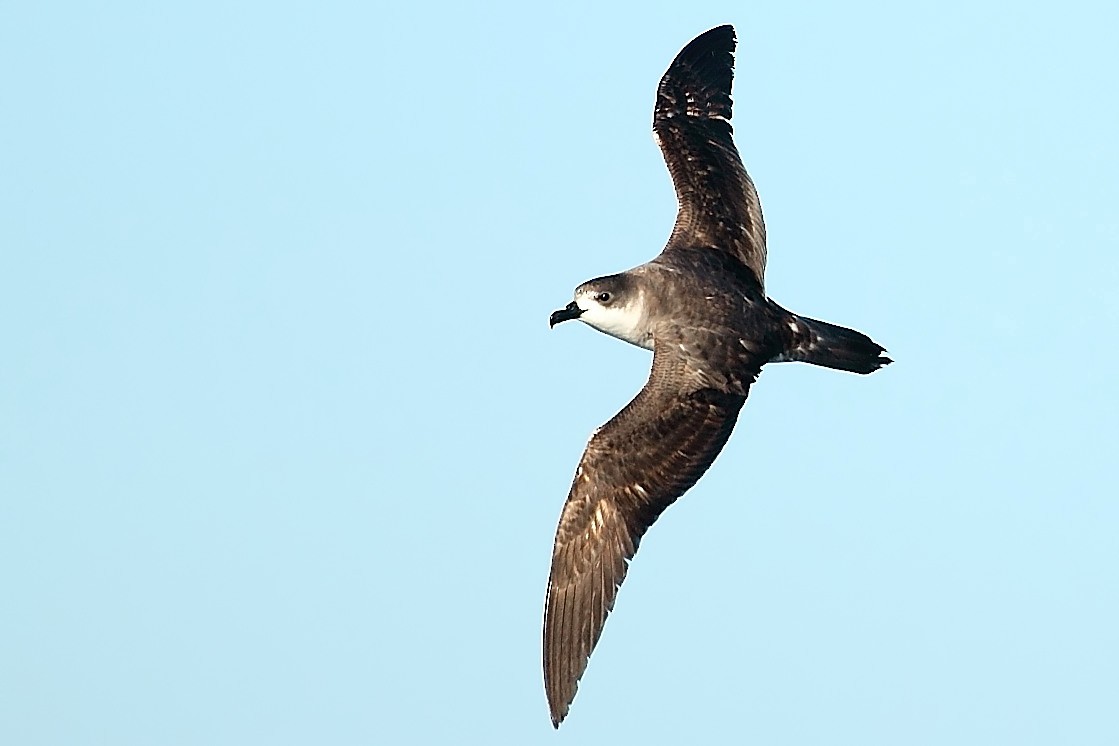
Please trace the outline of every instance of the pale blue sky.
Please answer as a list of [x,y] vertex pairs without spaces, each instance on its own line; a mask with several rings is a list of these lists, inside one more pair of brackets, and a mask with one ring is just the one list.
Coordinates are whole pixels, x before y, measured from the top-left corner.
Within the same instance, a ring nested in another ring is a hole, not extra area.
[[[425,5],[8,3],[0,14],[0,742],[10,745],[492,743],[1010,744],[1119,743],[1119,425],[1119,257],[1119,57],[1115,3],[703,3]],[[644,383],[650,355],[579,325],[546,326],[579,282],[645,261],[661,249],[674,217],[675,197],[649,130],[655,82],[692,36],[726,21],[739,29],[735,138],[761,193],[770,234],[768,291],[787,308],[868,331],[898,362],[869,378],[791,364],[766,369],[716,467],[647,535],[563,730],[552,733],[540,678],[540,622],[554,526],[585,439]]]

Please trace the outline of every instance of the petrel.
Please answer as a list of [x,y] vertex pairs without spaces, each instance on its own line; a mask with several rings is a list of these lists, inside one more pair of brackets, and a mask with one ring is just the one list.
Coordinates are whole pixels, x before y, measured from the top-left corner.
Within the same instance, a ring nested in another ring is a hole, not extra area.
[[727,442],[750,388],[767,362],[798,361],[866,375],[890,363],[882,347],[860,332],[792,313],[771,300],[764,289],[766,239],[759,197],[733,143],[731,89],[736,38],[732,25],[723,25],[698,36],[679,53],[658,84],[652,127],[674,184],[680,208],[666,248],[651,261],[621,273],[588,280],[575,289],[573,302],[550,315],[550,326],[574,318],[612,336],[654,352],[649,380],[635,398],[591,436],[578,467],[557,528],[549,578],[543,633],[543,670],[553,726],[563,721],[642,536],[666,508],[697,482]]

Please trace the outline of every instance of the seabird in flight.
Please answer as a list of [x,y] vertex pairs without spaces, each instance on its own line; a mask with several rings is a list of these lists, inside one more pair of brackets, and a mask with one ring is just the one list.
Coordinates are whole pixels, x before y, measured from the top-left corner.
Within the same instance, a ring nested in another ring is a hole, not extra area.
[[733,144],[731,90],[735,36],[732,25],[723,25],[698,36],[679,53],[658,85],[653,121],[654,134],[669,169],[679,203],[677,219],[665,249],[653,260],[625,272],[589,280],[575,289],[573,302],[550,315],[550,326],[574,318],[612,336],[653,351],[652,371],[643,389],[615,417],[594,432],[581,459],[559,521],[552,558],[543,629],[543,670],[553,726],[563,721],[642,536],[664,510],[698,481],[726,443],[750,389],[766,362],[798,361],[866,375],[891,362],[882,347],[860,332],[794,314],[768,298],[764,289],[765,232],[758,194]]

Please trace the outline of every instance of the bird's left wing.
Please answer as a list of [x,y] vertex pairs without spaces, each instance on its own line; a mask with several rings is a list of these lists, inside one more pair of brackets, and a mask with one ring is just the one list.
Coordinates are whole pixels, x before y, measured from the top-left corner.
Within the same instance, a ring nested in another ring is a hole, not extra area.
[[663,346],[657,346],[649,381],[634,400],[591,437],[580,463],[558,525],[553,554],[545,613],[543,644],[544,679],[553,724],[557,727],[566,715],[588,661],[643,534],[661,513],[700,478],[726,443],[746,396],[709,389],[681,391],[676,387],[684,362]]

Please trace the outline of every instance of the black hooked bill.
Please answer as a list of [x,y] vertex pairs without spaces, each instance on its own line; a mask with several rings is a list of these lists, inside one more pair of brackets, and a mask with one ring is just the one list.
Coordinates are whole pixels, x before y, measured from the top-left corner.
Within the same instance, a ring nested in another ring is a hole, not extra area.
[[549,324],[550,328],[561,322],[578,318],[582,315],[583,311],[573,300],[564,309],[558,310],[552,313],[549,318]]

